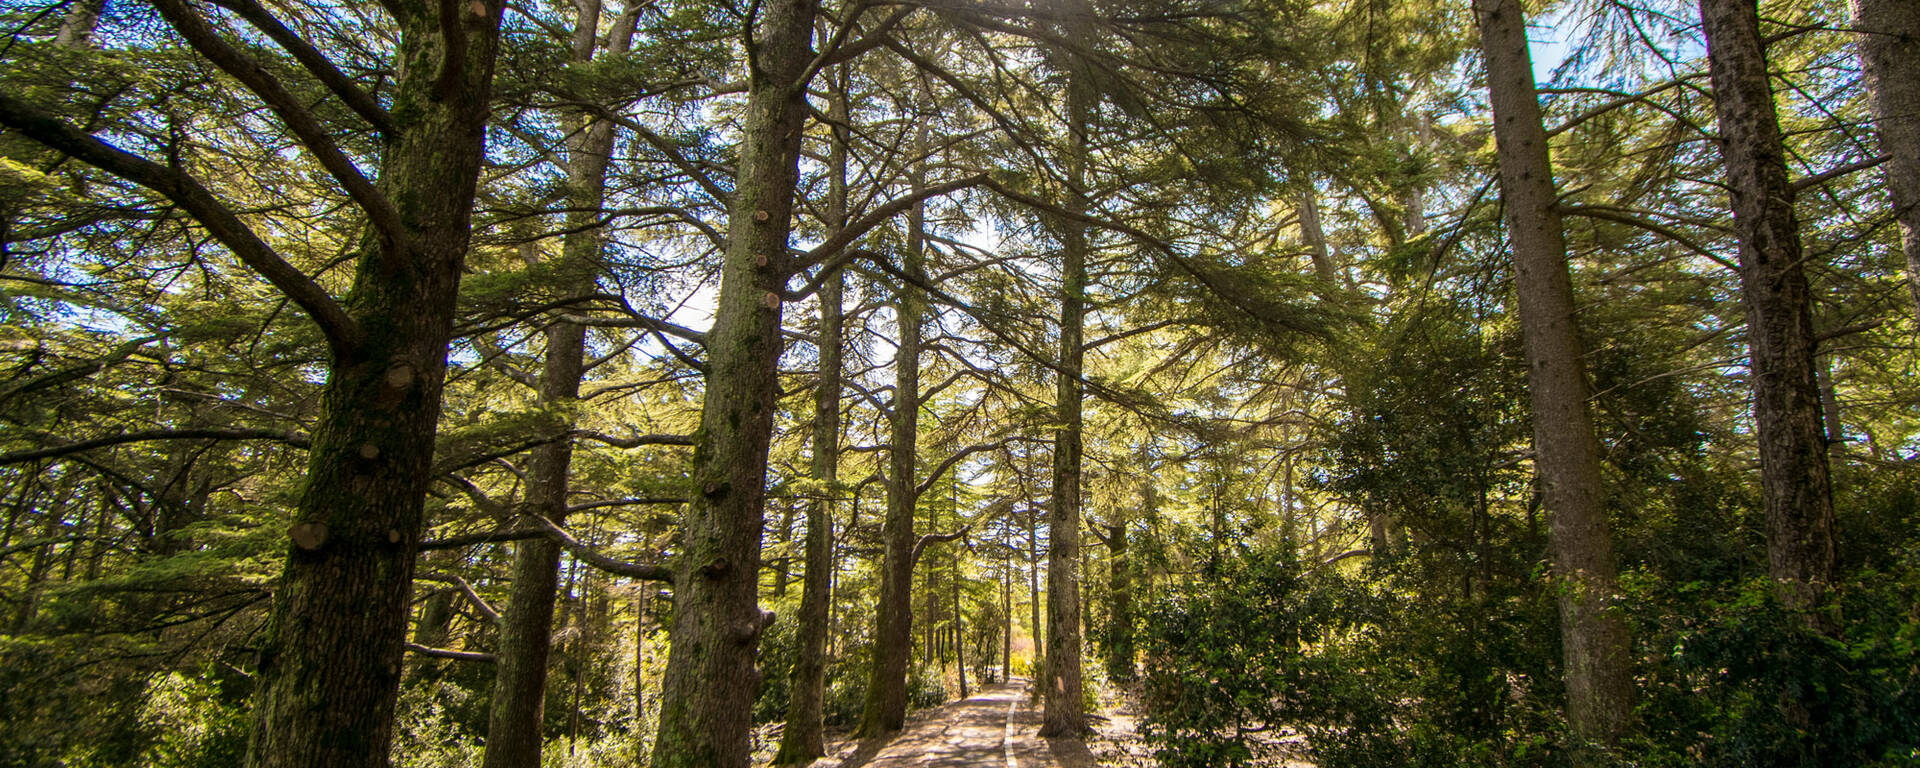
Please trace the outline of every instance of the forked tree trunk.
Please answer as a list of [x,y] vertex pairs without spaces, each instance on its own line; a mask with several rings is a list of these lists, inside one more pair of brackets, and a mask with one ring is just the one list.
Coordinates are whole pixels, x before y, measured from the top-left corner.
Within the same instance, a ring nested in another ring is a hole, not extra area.
[[1853,21],[1858,31],[1858,50],[1881,151],[1888,155],[1886,177],[1902,239],[1910,297],[1920,311],[1920,4],[1909,0],[1852,0]]
[[799,158],[807,112],[805,75],[814,56],[811,37],[817,0],[775,0],[761,7],[751,71],[715,323],[708,337],[708,371],[693,473],[695,493],[682,518],[682,550],[676,565],[675,598],[658,733],[652,755],[654,768],[744,768],[750,763],[751,706],[759,681],[754,652],[771,615],[760,612],[757,597],[768,453],[777,394],[776,368],[781,351],[782,292],[793,268],[789,247]]
[[415,560],[431,467],[455,297],[471,233],[470,215],[481,163],[502,4],[481,0],[464,4],[394,4],[400,66],[388,108],[360,105],[384,126],[378,181],[369,183],[325,139],[326,128],[283,87],[252,64],[191,6],[180,0],[154,0],[153,6],[196,50],[270,104],[336,178],[349,179],[353,197],[376,225],[359,247],[350,294],[339,302],[283,259],[213,194],[178,168],[134,156],[0,93],[0,121],[28,137],[167,196],[313,317],[329,342],[329,372],[312,432],[307,479],[298,496],[283,573],[275,586],[269,622],[260,636],[247,764],[254,767],[387,766]]
[[421,6],[398,22],[401,61],[438,63],[449,46],[466,56],[439,66],[402,67],[390,111],[397,128],[384,150],[379,186],[407,228],[404,241],[370,237],[358,258],[351,294],[342,304],[360,332],[351,350],[335,350],[310,451],[308,478],[300,496],[286,561],[262,643],[247,764],[260,768],[387,766],[424,497],[429,483],[455,299],[470,235],[470,215],[481,162],[502,3]]
[[1616,571],[1597,441],[1587,404],[1589,394],[1577,328],[1561,218],[1558,212],[1547,136],[1542,125],[1527,38],[1525,10],[1519,0],[1475,0],[1494,113],[1502,198],[1509,230],[1532,407],[1536,467],[1552,519],[1550,534],[1554,563],[1553,582],[1558,596],[1567,697],[1566,709],[1578,765],[1601,765],[1629,726],[1633,701],[1629,633],[1612,605],[1618,593]]

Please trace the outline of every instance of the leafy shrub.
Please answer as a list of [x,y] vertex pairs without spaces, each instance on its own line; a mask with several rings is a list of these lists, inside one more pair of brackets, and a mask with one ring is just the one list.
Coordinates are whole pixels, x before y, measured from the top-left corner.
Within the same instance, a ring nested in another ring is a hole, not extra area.
[[909,711],[939,706],[949,700],[950,694],[946,686],[944,678],[937,667],[924,664],[917,664],[910,668],[907,683],[907,697]]
[[152,768],[239,766],[243,760],[247,737],[246,712],[244,708],[224,701],[216,686],[203,677],[174,672],[157,675],[149,681],[139,712],[140,723],[152,736],[153,740],[139,761]]

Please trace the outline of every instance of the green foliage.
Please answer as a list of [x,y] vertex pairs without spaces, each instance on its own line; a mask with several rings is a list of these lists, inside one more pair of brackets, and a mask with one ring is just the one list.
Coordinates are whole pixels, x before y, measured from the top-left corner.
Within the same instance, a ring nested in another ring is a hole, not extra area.
[[228,700],[205,676],[190,676],[175,672],[156,676],[148,682],[139,711],[139,721],[153,740],[139,760],[140,764],[154,768],[211,768],[242,765],[247,738],[246,709],[240,702]]
[[907,700],[909,711],[939,706],[947,702],[952,695],[947,688],[945,678],[937,666],[923,662],[912,666],[909,670],[907,685]]
[[1920,618],[1910,608],[1920,582],[1920,559],[1910,550],[1889,572],[1861,571],[1841,587],[1837,607],[1847,629],[1837,639],[1815,631],[1777,603],[1765,578],[1729,585],[1687,584],[1671,590],[1647,583],[1648,591],[1629,596],[1636,604],[1660,606],[1664,610],[1637,612],[1649,667],[1641,718],[1654,727],[1632,748],[1647,765],[1799,765],[1913,765],[1920,754]]
[[402,768],[473,768],[481,764],[482,746],[477,734],[451,714],[467,708],[476,695],[469,689],[449,681],[431,681],[403,687],[396,713],[396,736],[393,749],[393,763]]
[[776,620],[761,635],[758,662],[761,673],[760,686],[752,709],[755,723],[765,723],[780,720],[786,716],[791,695],[791,671],[799,652],[797,625],[793,611],[776,611]]

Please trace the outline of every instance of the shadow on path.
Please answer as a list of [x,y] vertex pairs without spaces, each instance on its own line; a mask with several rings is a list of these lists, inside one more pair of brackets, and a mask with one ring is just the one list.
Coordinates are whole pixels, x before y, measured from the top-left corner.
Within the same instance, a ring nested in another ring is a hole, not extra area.
[[[987,688],[972,698],[949,704],[927,713],[925,718],[912,722],[895,736],[863,740],[851,751],[815,763],[816,768],[906,768],[910,766],[928,766],[932,768],[999,768],[1006,765],[1005,733],[1009,706],[1023,693],[1024,687],[998,685]],[[1020,768],[1038,768],[1029,761],[1023,760]]]

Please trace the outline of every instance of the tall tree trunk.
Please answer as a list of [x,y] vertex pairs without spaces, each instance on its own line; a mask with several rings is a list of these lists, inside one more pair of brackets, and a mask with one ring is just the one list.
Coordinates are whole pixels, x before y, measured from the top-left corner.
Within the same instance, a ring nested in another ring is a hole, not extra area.
[[347,188],[375,226],[359,247],[349,296],[339,302],[276,253],[216,196],[180,169],[135,156],[0,93],[0,120],[26,136],[168,197],[310,314],[329,341],[329,363],[283,569],[260,646],[247,764],[254,766],[386,766],[417,546],[431,465],[455,300],[471,232],[470,215],[481,164],[502,4],[484,0],[463,4],[396,4],[397,78],[387,110],[368,101],[357,110],[380,127],[383,141],[378,182],[368,182],[325,138],[328,128],[183,0],[154,0],[153,5],[195,50],[261,97]]
[[1001,566],[1002,606],[1004,629],[1002,640],[1002,648],[1000,681],[1006,683],[1011,681],[1011,655],[1014,624],[1013,625],[1011,587],[1012,578],[1011,569],[1012,560],[1011,541],[1007,549],[1003,550]]
[[[1048,599],[1048,645],[1053,651],[1046,656],[1042,736],[1076,736],[1087,732],[1081,662],[1082,630],[1078,567],[1080,540],[1082,450],[1082,396],[1083,340],[1087,282],[1087,230],[1079,221],[1061,221],[1061,289],[1059,369],[1056,373],[1056,435],[1053,462],[1052,505],[1049,518]],[[1066,155],[1067,186],[1065,208],[1072,214],[1084,214],[1090,207],[1085,188],[1092,114],[1096,97],[1083,72],[1073,72],[1068,83],[1069,146]]]
[[805,77],[814,53],[810,39],[818,0],[776,0],[763,6],[756,30],[734,194],[715,322],[708,338],[708,373],[693,472],[695,494],[682,519],[682,552],[676,565],[675,599],[658,734],[652,756],[654,768],[745,768],[750,760],[751,706],[759,681],[754,652],[771,615],[760,612],[757,597],[768,453],[777,394],[776,368],[781,351],[781,293],[794,268],[789,251],[799,158],[807,113]]
[[73,48],[86,48],[91,46],[92,37],[97,27],[99,17],[105,6],[107,0],[78,0],[69,6],[56,35],[55,41],[58,46]]
[[[803,589],[797,616],[797,657],[791,672],[790,697],[781,744],[773,763],[778,766],[805,765],[825,754],[823,729],[825,656],[833,565],[831,496],[836,495],[843,365],[843,328],[844,274],[836,268],[823,282],[819,295],[820,326],[818,335],[819,365],[812,436],[811,476],[821,485],[820,497],[810,501],[807,510]],[[836,70],[828,108],[832,137],[828,165],[827,228],[835,234],[845,226],[847,215],[848,116],[846,68]]]
[[[544,700],[547,684],[560,549],[559,542],[542,538],[516,544],[510,595],[503,619],[483,765],[487,768],[537,768],[541,762]],[[569,298],[592,294],[603,242],[598,225],[616,131],[612,123],[579,115],[569,116],[575,128],[566,159],[571,207],[559,265]],[[537,401],[552,413],[572,414],[585,368],[585,327],[564,321],[547,326],[545,358]],[[534,448],[527,476],[526,512],[563,524],[567,513],[572,441],[560,440]],[[588,65],[594,57],[602,9],[599,0],[580,1],[572,49],[574,67]],[[633,32],[633,19],[623,12],[607,45],[611,53],[624,53]],[[561,428],[571,428],[572,416],[565,416]]]
[[[890,418],[890,446],[887,476],[887,511],[882,527],[884,549],[876,617],[874,659],[859,733],[870,738],[902,729],[906,712],[906,683],[913,641],[912,577],[914,572],[915,524],[919,398],[919,367],[926,299],[915,281],[924,280],[924,205],[916,204],[909,210],[908,245],[902,262],[906,278],[898,284],[896,306],[898,337],[894,361],[895,383]],[[923,126],[915,138],[917,154],[925,154],[926,131]],[[916,193],[923,183],[917,164],[913,181]]]
[[[961,698],[965,699],[971,696],[967,674],[965,648],[965,626],[961,596],[962,592],[961,558],[958,546],[954,547],[952,553],[952,583],[953,639],[955,662]],[[957,490],[956,492],[955,524],[958,525],[960,517],[957,507]]]
[[[1118,681],[1131,681],[1135,676],[1134,657],[1133,595],[1127,519],[1123,516],[1108,528],[1106,539],[1110,560],[1107,667],[1109,678]],[[1152,491],[1146,490],[1142,495],[1150,498]]]
[[1810,291],[1803,267],[1799,226],[1753,0],[1701,0],[1700,7],[1707,43],[1721,151],[1726,164],[1739,249],[1742,296],[1748,320],[1748,339],[1768,543],[1769,572],[1780,600],[1817,627],[1833,629],[1817,612],[1832,579],[1834,559],[1834,517],[1816,366]]
[[1533,414],[1536,465],[1550,514],[1555,588],[1558,594],[1567,694],[1567,716],[1576,740],[1574,755],[1580,765],[1599,765],[1629,726],[1633,699],[1629,636],[1623,620],[1608,608],[1617,595],[1616,570],[1597,442],[1587,404],[1589,395],[1575,323],[1573,298],[1546,134],[1542,126],[1526,34],[1524,9],[1519,0],[1475,0],[1494,112],[1502,198],[1510,234]]
[[1028,547],[1027,558],[1027,570],[1029,585],[1030,632],[1033,642],[1033,672],[1036,679],[1044,666],[1045,652],[1045,638],[1039,587],[1039,576],[1038,520],[1041,510],[1030,507],[1026,518]]
[[[1301,230],[1302,244],[1306,246],[1317,281],[1316,293],[1319,299],[1330,304],[1340,301],[1339,288],[1351,287],[1351,282],[1335,261],[1326,239],[1317,202],[1317,192],[1310,175],[1305,175],[1305,183],[1297,207]],[[1399,525],[1386,513],[1369,504],[1360,510],[1368,524],[1370,545],[1376,557],[1385,555],[1398,548],[1401,538]],[[1419,222],[1424,232],[1424,213],[1419,210],[1420,200],[1417,187],[1407,202],[1408,224]],[[1352,381],[1351,366],[1336,359],[1335,372],[1345,389],[1345,382]],[[1365,423],[1369,415],[1356,404],[1349,389],[1349,407],[1356,422]],[[1297,522],[1291,510],[1288,506],[1289,522]]]
[[[406,229],[404,240],[370,237],[363,246],[344,308],[358,330],[355,345],[334,349],[309,455],[309,470],[290,532],[285,568],[275,589],[270,620],[262,638],[247,764],[259,768],[387,766],[423,503],[429,482],[455,298],[470,236],[470,218],[490,108],[492,73],[503,4],[484,1],[458,5],[420,6],[400,23],[399,60],[436,65],[402,67],[389,112],[396,127],[383,152],[379,187]],[[465,55],[442,62],[448,49]]]
[[1881,151],[1889,155],[1886,171],[1888,186],[1902,235],[1910,297],[1920,312],[1920,6],[1909,0],[1852,0],[1853,21],[1858,31],[1858,50]]

